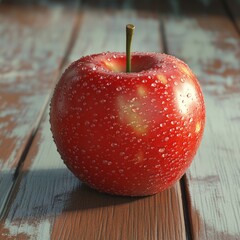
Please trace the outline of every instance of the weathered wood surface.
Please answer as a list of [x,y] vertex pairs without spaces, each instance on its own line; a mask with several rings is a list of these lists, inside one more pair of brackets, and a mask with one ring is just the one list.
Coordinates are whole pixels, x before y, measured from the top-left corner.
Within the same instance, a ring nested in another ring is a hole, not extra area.
[[[0,3],[0,174],[0,212],[4,213],[3,218],[0,222],[0,239],[134,239],[187,239],[225,239],[240,239],[240,184],[239,179],[240,165],[239,161],[240,147],[239,137],[240,133],[239,121],[240,91],[240,50],[238,10],[239,1],[235,0],[226,1],[206,0],[190,2],[185,0],[157,1],[111,1],[82,1],[80,13],[76,16],[75,10],[66,6],[67,2],[45,1],[38,3],[22,0],[20,5],[11,0],[12,5]],[[123,198],[100,194],[81,183],[68,171],[56,151],[49,128],[48,113],[45,109],[53,84],[64,65],[84,55],[104,51],[125,51],[125,37],[122,33],[123,26],[130,22],[137,26],[133,46],[133,51],[161,51],[164,44],[168,52],[186,61],[198,76],[205,95],[207,114],[207,122],[204,137],[199,151],[185,178],[185,187],[182,194],[178,183],[171,189],[151,197],[141,198]],[[184,221],[183,204],[187,204],[186,223]],[[24,162],[13,179],[13,177],[20,160]],[[164,41],[161,40],[160,30],[164,31]],[[185,225],[190,228],[190,236],[185,229]],[[2,210],[11,191],[7,206]],[[40,129],[34,134],[41,120]],[[32,135],[34,139],[30,147]],[[229,12],[234,19],[230,19]]]
[[222,4],[218,1],[209,1],[209,4],[196,5],[196,2],[192,2],[190,7],[188,1],[176,1],[175,8],[172,8],[172,13],[165,17],[164,24],[168,52],[185,60],[190,66],[199,78],[205,96],[207,116],[206,123],[206,127],[202,144],[195,160],[187,173],[187,185],[189,192],[189,208],[193,239],[222,239],[240,239],[240,185],[239,178],[240,166],[239,155],[240,143],[239,139],[240,133],[240,117],[239,113],[240,99],[240,39],[235,27],[227,16]]
[[[186,239],[186,235],[179,182],[169,190],[151,197],[143,198],[129,198],[115,197],[98,193],[85,186],[68,171],[56,151],[55,145],[52,140],[49,125],[48,112],[45,117],[20,171],[14,191],[11,197],[3,219],[0,225],[0,236],[11,239],[70,239],[120,239]],[[72,61],[83,55],[104,51],[124,51],[125,47],[124,27],[129,22],[136,24],[137,29],[133,46],[133,50],[150,51],[160,51],[162,45],[161,40],[159,19],[151,14],[140,15],[133,11],[115,11],[107,12],[99,10],[91,11],[86,9],[83,14],[80,31],[77,36],[76,43],[67,61]]]
[[[0,3],[0,104],[0,206],[0,214],[2,209],[13,184],[15,172],[34,133],[39,123],[42,113],[50,94],[53,84],[66,53],[67,47],[71,37],[72,28],[75,20],[74,11],[67,8],[62,4],[49,5],[35,2],[34,4],[19,5],[6,3]],[[77,4],[72,3],[72,9]],[[58,24],[63,21],[65,24]]]

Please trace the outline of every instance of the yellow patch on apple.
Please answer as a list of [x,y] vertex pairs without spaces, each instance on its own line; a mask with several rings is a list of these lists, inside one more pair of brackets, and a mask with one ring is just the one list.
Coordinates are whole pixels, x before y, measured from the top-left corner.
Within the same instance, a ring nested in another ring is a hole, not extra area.
[[121,72],[122,70],[120,67],[119,68],[117,64],[113,64],[110,62],[106,61],[104,62],[106,66],[109,70],[110,70],[114,72]]
[[162,84],[166,85],[168,81],[167,80],[167,79],[164,75],[160,74],[159,75],[158,73],[157,78]]
[[137,93],[139,97],[143,97],[147,95],[147,91],[145,87],[143,86],[138,86],[137,89]]
[[196,134],[197,133],[201,130],[201,122],[197,122],[195,130]]
[[121,121],[132,128],[135,133],[139,135],[147,132],[148,127],[144,122],[142,118],[139,114],[136,109],[138,109],[140,105],[138,101],[131,102],[131,103],[122,96],[119,96],[117,99],[117,103],[119,111],[119,117]]

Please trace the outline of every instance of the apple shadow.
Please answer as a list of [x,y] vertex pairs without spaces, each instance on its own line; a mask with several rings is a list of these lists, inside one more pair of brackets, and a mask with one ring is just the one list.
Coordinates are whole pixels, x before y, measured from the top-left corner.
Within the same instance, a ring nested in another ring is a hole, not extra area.
[[142,199],[145,197],[128,197],[111,195],[99,192],[89,187],[77,178],[67,169],[54,169],[34,170],[21,172],[7,206],[6,217],[11,220],[37,218],[55,216],[68,211],[86,211],[89,209],[101,208],[134,202]]

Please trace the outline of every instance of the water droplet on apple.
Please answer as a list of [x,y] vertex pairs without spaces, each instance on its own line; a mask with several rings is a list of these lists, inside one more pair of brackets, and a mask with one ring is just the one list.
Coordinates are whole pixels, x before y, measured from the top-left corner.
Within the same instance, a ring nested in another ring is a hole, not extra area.
[[79,169],[79,166],[78,165],[74,165],[73,168],[75,169]]
[[103,164],[106,165],[110,166],[111,164],[112,166],[112,162],[107,160],[103,160]]
[[169,139],[169,137],[165,137],[165,139],[163,140],[168,141]]
[[111,143],[111,147],[116,147],[117,145],[117,143]]
[[116,88],[117,91],[121,91],[122,90],[122,86],[121,88],[120,86]]
[[132,108],[131,111],[135,113],[136,113],[139,108]]
[[89,121],[85,121],[84,125],[85,123],[85,127],[86,126],[90,125],[90,122]]
[[100,103],[106,103],[106,99],[102,99],[101,98]]
[[159,152],[162,153],[165,151],[165,148],[159,148]]
[[118,155],[123,156],[125,155],[125,152],[119,152],[121,153]]

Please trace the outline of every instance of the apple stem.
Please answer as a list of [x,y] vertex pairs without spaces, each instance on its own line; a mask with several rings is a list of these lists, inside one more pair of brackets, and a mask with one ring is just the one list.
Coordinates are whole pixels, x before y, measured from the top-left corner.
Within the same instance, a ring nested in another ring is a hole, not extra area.
[[126,59],[127,57],[126,62],[126,71],[127,73],[131,72],[131,47],[132,39],[135,27],[133,24],[127,24],[126,27]]

